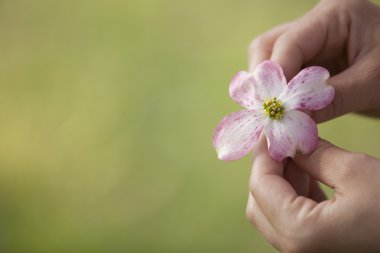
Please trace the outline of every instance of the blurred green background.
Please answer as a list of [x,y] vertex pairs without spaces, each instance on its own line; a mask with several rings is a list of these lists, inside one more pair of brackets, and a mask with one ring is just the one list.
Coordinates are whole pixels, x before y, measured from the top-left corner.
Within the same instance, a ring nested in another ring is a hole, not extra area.
[[[214,128],[224,115],[240,108],[228,96],[228,82],[236,71],[246,69],[247,47],[251,39],[275,25],[299,17],[318,1],[274,0],[202,1],[149,0],[133,1],[110,0],[106,1],[0,0],[0,252],[30,253],[61,252],[167,252],[275,252],[246,220],[245,213],[251,157],[232,163],[219,162],[211,143]],[[378,121],[350,115],[319,126],[321,136],[344,148],[380,156]]]

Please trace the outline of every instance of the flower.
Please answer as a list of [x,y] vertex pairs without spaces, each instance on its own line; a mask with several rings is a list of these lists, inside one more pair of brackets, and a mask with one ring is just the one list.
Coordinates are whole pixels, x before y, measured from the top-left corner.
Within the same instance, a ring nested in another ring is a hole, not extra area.
[[213,138],[213,144],[218,154],[218,158],[222,160],[236,160],[249,153],[258,139],[263,130],[267,139],[269,153],[274,160],[281,161],[287,157],[294,157],[297,151],[305,154],[314,150],[317,144],[318,136],[316,124],[304,111],[318,110],[327,106],[334,99],[334,88],[326,83],[329,73],[325,68],[314,66],[303,69],[287,84],[282,68],[279,64],[268,60],[258,65],[253,73],[241,71],[234,76],[230,83],[229,92],[232,99],[247,109],[232,113],[224,118],[216,128]]

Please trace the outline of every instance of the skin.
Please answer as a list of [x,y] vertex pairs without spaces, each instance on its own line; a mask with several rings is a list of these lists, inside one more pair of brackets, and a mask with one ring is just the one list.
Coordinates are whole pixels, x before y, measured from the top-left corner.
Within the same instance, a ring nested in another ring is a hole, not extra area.
[[[348,152],[321,139],[313,153],[279,163],[273,160],[268,154],[266,140],[262,134],[253,151],[254,159],[250,182],[250,191],[247,208],[247,217],[251,222],[274,247],[283,252],[380,252],[380,241],[377,237],[380,233],[380,186],[380,160],[364,154]],[[314,9],[298,20],[278,26],[255,39],[251,44],[249,52],[249,67],[252,71],[257,64],[267,59],[272,59],[281,65],[288,80],[305,66],[318,65],[326,67],[333,76],[327,82],[335,87],[336,93],[333,103],[324,109],[313,113],[312,117],[319,123],[352,112],[358,112],[376,117],[380,115],[380,7],[365,0],[326,0],[320,2]],[[318,185],[318,181],[322,182],[335,190],[334,199],[328,200]]]

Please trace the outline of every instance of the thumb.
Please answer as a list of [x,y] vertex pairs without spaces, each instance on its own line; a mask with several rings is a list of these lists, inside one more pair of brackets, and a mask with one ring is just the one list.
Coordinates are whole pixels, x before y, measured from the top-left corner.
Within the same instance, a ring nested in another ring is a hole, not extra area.
[[350,162],[353,159],[349,159],[351,153],[333,145],[325,140],[320,139],[315,150],[312,153],[295,157],[294,161],[298,166],[301,169],[305,171],[311,175],[319,181],[327,185],[332,188],[336,188],[336,186],[340,184],[347,168],[351,167]]
[[335,97],[331,104],[321,110],[312,112],[312,118],[318,123],[326,121],[348,113],[380,108],[380,90],[379,86],[380,78],[379,63],[373,61],[380,57],[380,49],[379,52],[371,52],[357,61],[353,65],[342,72],[328,79],[327,82],[335,88]]

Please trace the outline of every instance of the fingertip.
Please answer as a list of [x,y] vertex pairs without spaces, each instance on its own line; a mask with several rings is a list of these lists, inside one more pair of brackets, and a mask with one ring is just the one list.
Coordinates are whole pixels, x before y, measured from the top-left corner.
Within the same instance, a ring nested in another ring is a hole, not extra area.
[[257,65],[265,60],[269,59],[271,55],[271,51],[267,49],[263,48],[262,49],[258,49],[254,50],[250,49],[249,56],[248,68],[249,72],[254,72],[254,69],[255,71]]
[[[325,108],[315,111],[311,111],[311,116],[317,124],[327,121],[345,114],[346,113],[351,110],[352,111],[356,111],[355,109],[347,108],[347,103],[345,99],[343,99],[343,95],[345,97],[347,96],[345,92],[342,92],[341,87],[330,84],[328,84],[333,86],[334,90],[334,97],[331,103],[326,106]],[[348,101],[351,99],[347,99]],[[329,80],[332,78],[328,79]]]
[[262,154],[264,152],[267,145],[266,137],[264,132],[263,130],[259,137],[256,144],[254,146],[252,150],[252,152],[255,158],[257,154],[258,155]]
[[258,176],[266,174],[273,174],[282,176],[283,171],[283,167],[282,162],[280,162],[276,160],[271,157],[268,150],[268,146],[265,134],[266,133],[262,132],[259,138],[257,143],[254,145],[253,152],[253,175]]

